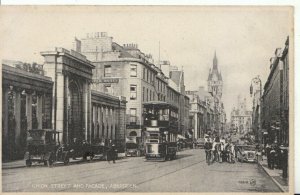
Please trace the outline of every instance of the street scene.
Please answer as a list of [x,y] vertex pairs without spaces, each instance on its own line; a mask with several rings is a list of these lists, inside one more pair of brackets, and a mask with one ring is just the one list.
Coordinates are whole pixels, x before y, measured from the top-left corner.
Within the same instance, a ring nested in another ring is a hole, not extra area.
[[[136,13],[133,7],[64,7],[59,8],[34,6],[33,7],[1,7],[0,22],[6,30],[2,31],[5,44],[0,49],[4,58],[2,62],[2,192],[290,192],[290,161],[293,157],[290,151],[291,126],[289,122],[290,110],[290,75],[293,68],[293,53],[289,52],[293,39],[293,10],[289,7],[222,7],[154,7],[141,6]],[[45,28],[33,31],[39,25]],[[125,23],[127,28],[121,28]],[[270,36],[265,35],[272,31]]]

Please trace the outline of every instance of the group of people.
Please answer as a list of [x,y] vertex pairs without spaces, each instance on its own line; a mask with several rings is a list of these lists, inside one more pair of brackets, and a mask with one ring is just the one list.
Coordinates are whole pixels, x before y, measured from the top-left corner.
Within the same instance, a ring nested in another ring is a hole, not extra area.
[[286,166],[285,164],[287,161],[287,153],[285,150],[281,150],[279,146],[277,144],[273,144],[267,143],[265,147],[265,153],[267,157],[268,168],[273,169],[275,168],[280,169]]
[[209,137],[205,140],[204,149],[205,149],[206,157],[206,161],[208,165],[209,165],[214,162],[220,162],[220,163],[224,162],[235,163],[236,153],[236,148],[234,144],[229,140],[225,140],[222,136],[222,139],[220,139],[217,135],[215,138]]

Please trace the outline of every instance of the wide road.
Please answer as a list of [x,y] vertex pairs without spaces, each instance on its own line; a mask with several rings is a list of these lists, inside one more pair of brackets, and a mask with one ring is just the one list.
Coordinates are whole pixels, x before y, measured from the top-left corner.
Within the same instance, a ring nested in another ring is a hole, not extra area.
[[28,168],[2,169],[2,192],[29,192],[33,191],[48,192],[54,191],[59,192],[120,192],[124,191],[131,192],[280,192],[280,190],[262,168],[256,164],[252,163],[238,163],[233,164],[225,163],[215,163],[209,166],[205,162],[205,157],[204,150],[200,149],[193,149],[179,152],[177,160],[162,162],[145,162],[144,157],[134,157],[118,160],[115,164],[96,160],[92,162],[73,163],[67,166],[57,165],[51,168],[40,166],[33,166]]

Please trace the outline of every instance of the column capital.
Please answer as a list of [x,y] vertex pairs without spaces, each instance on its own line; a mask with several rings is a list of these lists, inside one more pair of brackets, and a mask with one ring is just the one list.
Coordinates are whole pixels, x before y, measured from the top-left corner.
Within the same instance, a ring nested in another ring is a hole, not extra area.
[[36,95],[39,96],[39,97],[44,95],[45,93],[40,91],[36,91]]
[[34,90],[30,89],[25,89],[25,93],[29,95],[34,93]]
[[15,87],[12,89],[16,92],[22,93],[21,92],[25,89],[20,87]]

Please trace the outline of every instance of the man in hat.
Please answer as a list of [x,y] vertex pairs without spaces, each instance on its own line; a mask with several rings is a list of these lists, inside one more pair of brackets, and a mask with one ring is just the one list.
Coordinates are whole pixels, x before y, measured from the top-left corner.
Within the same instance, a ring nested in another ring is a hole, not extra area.
[[211,157],[212,144],[210,138],[209,139],[208,137],[207,142],[205,142],[204,149],[205,149],[206,157],[206,161],[208,164],[209,165],[210,165]]

